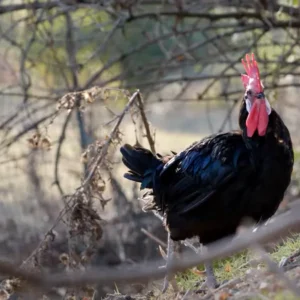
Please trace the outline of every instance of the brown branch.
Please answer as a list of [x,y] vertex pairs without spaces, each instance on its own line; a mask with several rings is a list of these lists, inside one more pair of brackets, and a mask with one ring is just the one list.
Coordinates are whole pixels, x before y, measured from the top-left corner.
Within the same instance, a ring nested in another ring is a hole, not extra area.
[[1,144],[0,142],[0,149],[7,148],[17,141],[24,135],[31,130],[35,129],[37,128],[39,124],[44,123],[45,121],[54,117],[58,114],[57,113],[56,111],[54,112],[52,112],[45,116],[40,118],[40,119],[31,124],[27,126],[8,141],[4,140]]
[[[92,75],[90,77],[86,82],[84,86],[84,90],[90,87],[99,77],[101,77],[104,72],[109,69],[115,64],[121,62],[122,62],[132,55],[140,52],[150,46],[162,40],[170,38],[175,34],[173,32],[162,35],[156,38],[154,38],[141,44],[136,46],[128,51],[110,59],[109,59],[107,63]],[[177,33],[180,34],[184,34],[183,30],[182,32]],[[107,84],[107,82],[104,83]]]
[[151,133],[150,126],[145,113],[144,106],[144,102],[142,97],[140,93],[139,92],[137,99],[137,105],[140,111],[141,116],[146,132],[146,136],[148,140],[150,147],[151,150],[154,155],[156,154],[155,145],[155,143]]
[[[61,274],[45,275],[35,274],[19,269],[14,265],[6,262],[0,261],[0,273],[25,279],[29,285],[42,287],[48,289],[54,286],[58,287],[63,286],[68,287],[82,285],[90,283],[106,284],[111,283],[118,283],[123,282],[128,283],[145,281],[149,281],[161,278],[165,276],[166,270],[157,268],[165,263],[163,260],[149,262],[148,264],[136,265],[128,269],[122,269],[114,270],[110,268],[104,269],[95,268],[85,272],[76,272],[65,274]],[[226,257],[234,253],[239,252],[255,244],[262,244],[274,241],[284,237],[291,233],[291,231],[300,231],[300,218],[299,220],[300,207],[299,202],[292,210],[273,219],[273,222],[260,226],[257,230],[237,235],[234,239],[224,239],[208,246],[208,252],[199,255],[192,253],[183,256],[181,259],[174,262],[169,271],[174,272],[183,271],[187,269],[212,260]]]
[[[221,34],[217,34],[210,38],[203,41],[197,42],[182,50],[177,52],[161,63],[160,65],[164,67],[169,63],[177,60],[178,57],[185,54],[185,53],[197,50],[219,39],[231,36],[236,33],[244,33],[253,30],[252,26],[245,28],[237,28],[232,31]],[[89,80],[89,84],[101,76],[103,72],[108,69],[114,64],[123,60],[129,56],[133,54],[139,49],[138,51],[142,50],[143,48],[148,46],[152,44],[153,40],[157,42],[158,41],[168,36],[169,35],[165,35],[158,38],[154,39],[149,42],[145,43],[118,57],[112,59],[99,71],[94,74]],[[149,85],[168,82],[168,81],[173,82],[180,81],[175,79],[160,79],[161,80],[150,81],[145,85]],[[261,38],[265,31],[263,31],[259,36],[259,38],[254,41],[253,44],[257,42],[257,40]],[[132,84],[126,84],[125,87],[127,88],[132,87]],[[231,65],[236,63],[239,61],[234,61],[229,64]],[[142,82],[137,84],[141,87],[143,86]],[[189,76],[183,77],[188,81]],[[246,52],[244,48],[242,52]],[[137,86],[136,82],[134,85]],[[205,29],[202,30],[205,31]]]
[[58,142],[58,144],[55,157],[54,179],[54,180],[53,184],[57,185],[59,191],[62,197],[64,194],[64,192],[61,186],[59,178],[59,163],[61,156],[61,149],[66,136],[66,133],[67,127],[71,119],[72,114],[73,110],[72,110],[70,111],[69,111],[64,123],[62,129]]
[[[199,102],[220,101],[226,98],[231,102],[235,102],[239,100],[235,98],[227,98],[230,96],[234,97],[243,95],[245,91],[241,89],[240,90],[236,90],[225,93],[227,94],[222,94],[215,96],[209,97],[209,96],[198,99],[200,98],[197,96],[193,98],[182,98],[178,99],[168,98],[159,98],[155,100],[153,100],[148,104],[155,104],[158,102],[162,102],[166,103],[173,102]],[[300,83],[286,83],[288,84],[282,83],[275,83],[273,84],[265,85],[264,88],[265,91],[277,89],[282,89],[290,87],[300,87]],[[293,104],[289,104],[290,107],[298,108],[298,106]]]
[[78,65],[76,57],[76,51],[77,53],[76,44],[74,38],[73,21],[71,16],[69,12],[65,12],[66,26],[66,36],[65,40],[66,52],[68,56],[69,67],[71,72],[72,80],[73,84],[72,88],[72,92],[78,90]]
[[155,18],[155,19],[161,16],[175,17],[184,18],[197,18],[206,19],[210,21],[218,21],[224,19],[236,19],[238,20],[244,18],[252,18],[261,20],[262,18],[261,14],[256,12],[244,12],[246,11],[241,12],[217,13],[211,13],[192,11],[186,11],[171,10],[167,11],[149,12],[146,13],[134,14],[127,19],[127,22],[131,22],[137,20],[147,18]]
[[167,244],[157,237],[153,235],[153,234],[146,230],[147,229],[142,228],[141,231],[143,233],[148,237],[157,243],[161,246],[165,248],[167,248]]
[[2,14],[9,13],[21,10],[28,10],[47,9],[52,9],[57,7],[61,7],[61,5],[60,1],[52,1],[40,2],[34,1],[36,2],[29,3],[15,4],[7,5],[3,6],[5,5],[0,6],[0,15]]
[[85,62],[85,64],[87,63],[96,57],[101,55],[106,49],[114,34],[116,33],[117,29],[121,27],[123,20],[122,22],[122,18],[120,18],[113,24],[113,28],[111,30],[105,37],[99,47],[95,49],[94,53],[87,58]]
[[[108,60],[108,62],[91,76],[84,85],[84,89],[88,88],[97,80],[102,76],[105,71],[109,70],[112,66],[116,64],[125,61],[129,57],[135,54],[160,41],[170,38],[174,36],[174,32],[170,32],[157,37],[147,41],[141,44],[136,46],[125,53],[121,53],[121,54]],[[218,39],[227,37],[231,36],[236,33],[244,33],[252,30],[257,29],[257,24],[246,27],[238,28],[233,28],[233,31],[228,32],[220,34],[217,34],[211,38],[203,41],[197,42],[191,45],[187,48],[177,52],[171,56],[165,61],[161,65],[163,67],[170,62],[177,60],[178,56],[182,55],[188,52],[198,50],[202,47],[206,46],[213,41]],[[193,27],[192,29],[184,31],[177,32],[177,35],[182,35],[196,31]],[[202,31],[209,30],[211,26],[205,26],[207,27],[198,30]],[[270,29],[262,26],[258,28],[261,28],[265,30]],[[107,80],[102,84],[105,85],[111,81]],[[115,80],[119,79],[117,77]]]
[[[127,21],[129,22],[140,19],[147,18],[155,18],[159,15],[164,16],[176,17],[185,18],[200,18],[207,19],[211,21],[215,21],[221,19],[228,19],[232,18],[236,19],[247,18],[251,18],[262,19],[262,12],[269,12],[267,9],[256,12],[247,12],[243,11],[224,13],[215,14],[209,13],[198,12],[194,10],[169,10],[162,10],[157,12],[153,12],[136,14],[129,14]],[[61,1],[52,1],[42,2],[34,1],[36,2],[18,4],[4,5],[0,6],[0,14],[10,13],[15,11],[24,10],[36,10],[41,9],[48,10],[59,7],[63,7]],[[273,10],[277,11],[281,10],[282,12],[291,16],[299,16],[299,10],[292,6],[283,5],[275,4]],[[87,0],[86,3],[86,7],[94,3],[92,0],[90,4]],[[66,1],[63,6],[68,6],[68,2]],[[71,2],[70,6],[74,6],[75,2]],[[249,7],[243,6],[245,8],[251,9],[253,5]],[[159,1],[156,5],[162,4]],[[101,8],[101,5],[96,7]]]
[[[220,74],[204,75],[184,75],[180,77],[174,78],[164,78],[160,80],[152,80],[139,82],[138,85],[139,87],[146,87],[156,85],[162,85],[169,84],[177,82],[203,81],[209,80],[230,79],[237,79],[241,78],[239,73],[231,74],[224,74],[218,73]],[[299,76],[300,78],[300,73],[298,72],[283,71],[279,71],[275,74],[279,77],[280,76],[288,76],[286,75]],[[274,76],[273,71],[269,72],[262,72],[261,74],[261,78],[266,78],[269,76]],[[137,85],[138,84],[126,84],[125,87],[128,88],[132,88],[132,87]],[[237,60],[238,61],[234,61],[234,64],[238,64],[241,63]],[[242,71],[242,67],[240,67],[241,73]]]
[[[162,11],[158,12],[154,12],[144,13],[133,15],[127,19],[127,23],[137,20],[147,18],[152,18],[156,19],[162,16],[176,17],[183,18],[195,18],[206,19],[212,22],[217,21],[231,19],[240,20],[244,18],[249,19],[255,19],[263,21],[262,26],[268,26],[267,22],[274,27],[281,27],[298,28],[300,27],[300,23],[297,19],[291,20],[288,22],[282,21],[278,21],[272,17],[265,17],[259,12],[247,12],[243,11],[224,13],[215,14],[209,13],[196,12],[188,11]],[[297,16],[294,13],[293,16]],[[299,12],[296,13],[299,15]]]
[[[124,87],[128,88],[133,87],[139,86],[140,87],[145,86],[145,87],[154,85],[171,83],[181,81],[190,81],[212,79],[219,77],[220,79],[233,78],[239,78],[240,74],[225,74],[222,76],[218,74],[212,75],[185,75],[173,79],[171,78],[161,78],[160,67],[163,62],[159,61],[152,64],[150,66],[146,65],[142,67],[141,66],[133,67],[129,69],[124,70],[118,74],[100,83],[104,86],[113,82],[124,80],[130,76],[134,78],[136,77],[138,81],[137,83],[125,83]],[[185,67],[192,67],[198,63],[202,63],[206,65],[221,65],[228,64],[232,62],[232,60],[227,60],[215,59],[215,56],[211,58],[206,56],[204,63],[203,57],[197,61],[189,61],[183,62],[179,65],[176,61],[171,61],[170,64],[164,66],[164,74],[168,74],[169,72],[173,72],[181,69]],[[160,74],[159,79],[154,80],[154,79],[146,81],[140,81],[141,75],[149,75],[152,73],[156,73]],[[257,59],[258,63],[263,65],[274,64],[278,64],[278,60],[261,60]],[[288,61],[284,61],[284,67],[291,66],[295,66],[298,64],[298,60],[290,62]],[[283,72],[282,75],[296,75],[288,72]],[[260,46],[269,46],[269,44],[260,44]],[[285,46],[292,46],[292,44],[285,44]],[[239,49],[235,48],[235,51],[238,51]],[[262,74],[262,77],[267,75]],[[240,50],[243,51],[244,47]]]

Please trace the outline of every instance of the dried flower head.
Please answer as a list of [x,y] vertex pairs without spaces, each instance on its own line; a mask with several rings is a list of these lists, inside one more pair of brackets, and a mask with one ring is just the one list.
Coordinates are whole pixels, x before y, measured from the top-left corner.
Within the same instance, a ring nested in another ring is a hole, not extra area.
[[49,138],[45,137],[41,139],[40,146],[41,148],[47,150],[48,152],[51,148],[51,142]]
[[37,131],[28,139],[27,140],[27,141],[29,145],[32,149],[41,149],[49,151],[51,149],[51,145],[52,145],[50,140],[49,137],[43,135]]
[[88,150],[84,152],[81,154],[81,160],[80,158],[81,163],[87,163],[88,161]]
[[58,101],[57,110],[64,109],[70,110],[74,108],[75,104],[75,95],[72,93],[68,93],[70,94],[67,94],[60,99]]
[[87,91],[83,93],[83,98],[85,99],[86,103],[93,103],[95,100],[95,98],[93,97],[91,92]]
[[59,257],[59,258],[62,264],[63,263],[64,265],[68,265],[69,263],[69,255],[65,253],[62,253]]

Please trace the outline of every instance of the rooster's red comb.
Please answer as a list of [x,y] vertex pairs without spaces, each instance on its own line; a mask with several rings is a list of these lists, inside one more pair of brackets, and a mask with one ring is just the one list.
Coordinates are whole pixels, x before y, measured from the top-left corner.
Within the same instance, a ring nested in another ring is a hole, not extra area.
[[245,88],[251,83],[252,90],[253,88],[256,93],[259,93],[263,91],[263,87],[261,82],[260,77],[258,66],[253,53],[252,52],[251,59],[249,54],[246,54],[245,59],[246,60],[242,59],[242,63],[247,74],[242,74],[241,77],[243,84]]

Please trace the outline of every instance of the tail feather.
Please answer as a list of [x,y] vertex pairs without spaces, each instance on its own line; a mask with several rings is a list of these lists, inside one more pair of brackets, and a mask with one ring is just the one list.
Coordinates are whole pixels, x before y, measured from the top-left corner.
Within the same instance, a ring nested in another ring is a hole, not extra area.
[[137,182],[140,182],[141,184],[142,180],[142,176],[138,174],[131,171],[128,171],[128,172],[124,174],[124,177],[129,180]]
[[158,166],[162,164],[162,161],[155,157],[149,150],[139,147],[133,147],[127,144],[126,144],[120,148],[122,156],[122,160],[125,166],[129,168],[128,172],[124,174],[124,177],[130,180],[142,183],[141,189],[146,188],[153,188],[153,178],[155,173]]

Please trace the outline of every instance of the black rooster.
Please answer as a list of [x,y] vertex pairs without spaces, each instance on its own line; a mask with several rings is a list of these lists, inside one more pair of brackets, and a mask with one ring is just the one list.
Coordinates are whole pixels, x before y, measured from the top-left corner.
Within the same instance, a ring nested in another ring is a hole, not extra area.
[[[151,190],[144,195],[145,198],[151,196],[146,208],[157,210],[163,213],[170,236],[173,241],[183,240],[197,235],[203,245],[235,233],[237,228],[243,219],[248,217],[258,222],[264,221],[271,217],[276,211],[290,182],[294,159],[292,144],[289,132],[283,121],[274,109],[270,105],[264,94],[256,60],[253,56],[246,55],[246,61],[242,60],[246,73],[242,78],[245,91],[240,110],[239,121],[240,130],[213,135],[193,144],[185,150],[175,155],[167,161],[160,156],[156,157],[147,149],[125,145],[121,149],[124,164],[131,170],[123,176],[128,179],[141,183],[141,189],[147,188]],[[215,281],[211,281],[210,286],[215,285]]]

